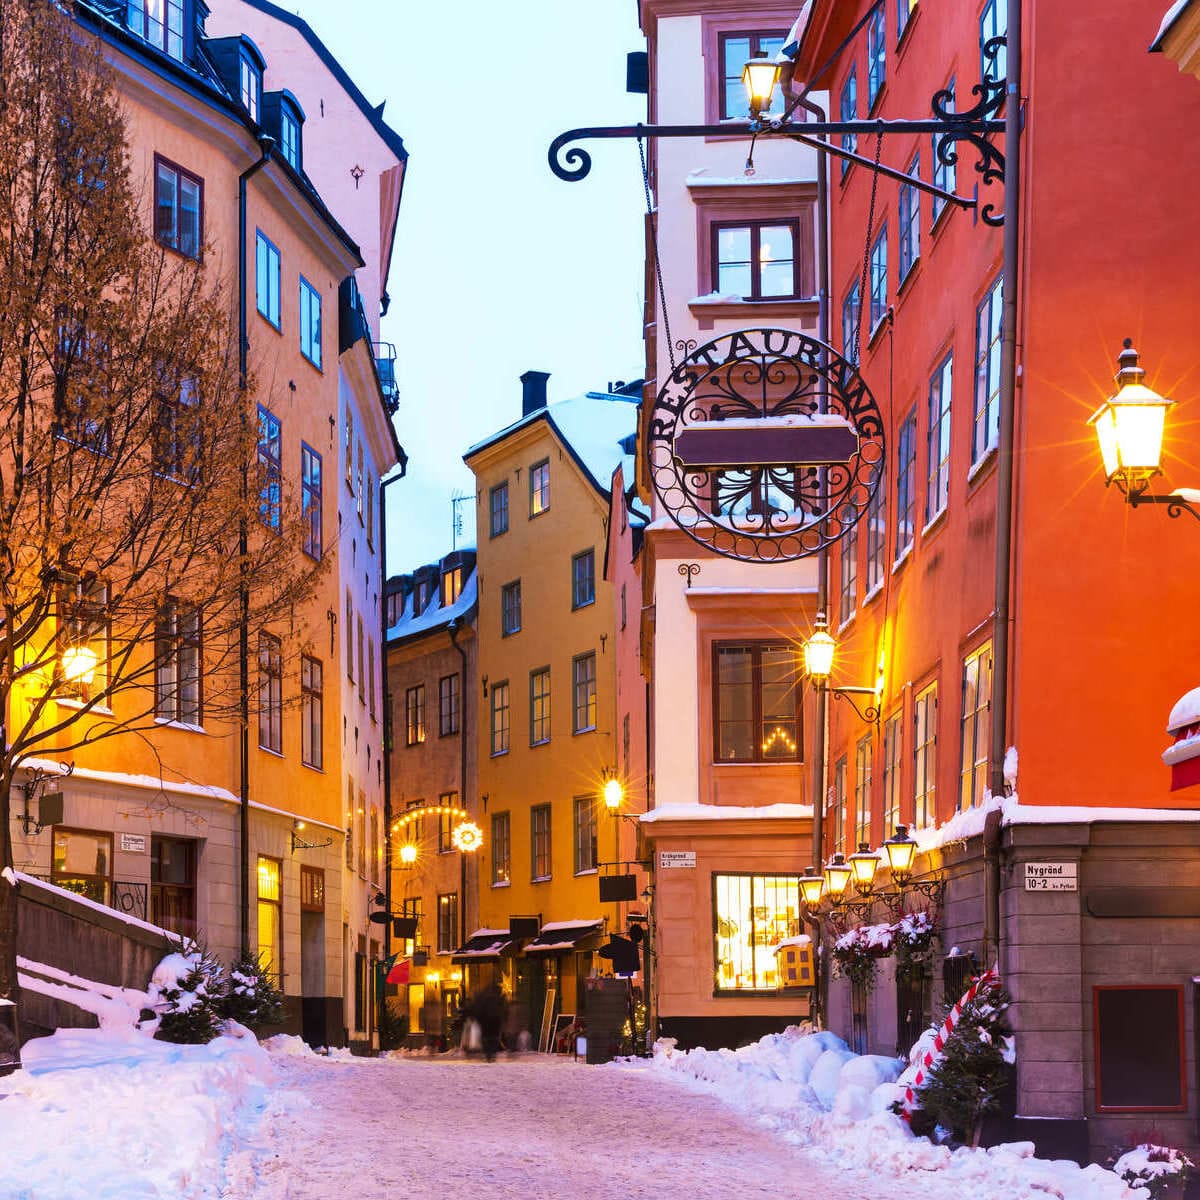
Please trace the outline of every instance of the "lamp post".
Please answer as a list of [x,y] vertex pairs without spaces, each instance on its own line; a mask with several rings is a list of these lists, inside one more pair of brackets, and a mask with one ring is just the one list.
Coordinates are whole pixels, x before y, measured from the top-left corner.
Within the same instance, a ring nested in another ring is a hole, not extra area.
[[752,121],[758,121],[762,113],[770,111],[774,90],[779,79],[780,71],[779,65],[768,58],[765,51],[754,56],[743,66],[742,81],[748,96],[750,113]]
[[[802,650],[805,673],[814,689],[819,693],[826,692],[848,703],[862,720],[879,728],[883,687],[882,666],[872,687],[860,686],[832,685],[830,681],[837,644],[828,631],[826,614],[818,611],[814,632],[803,645]],[[860,706],[856,696],[870,697],[870,701]]]
[[1200,494],[1191,489],[1178,489],[1169,493],[1153,493],[1149,491],[1150,480],[1162,473],[1162,445],[1167,415],[1175,402],[1159,394],[1144,383],[1145,371],[1139,364],[1139,354],[1126,337],[1118,359],[1117,392],[1106,400],[1088,420],[1096,432],[1107,487],[1115,483],[1131,507],[1147,504],[1167,505],[1168,516],[1177,517],[1184,511],[1200,521]]

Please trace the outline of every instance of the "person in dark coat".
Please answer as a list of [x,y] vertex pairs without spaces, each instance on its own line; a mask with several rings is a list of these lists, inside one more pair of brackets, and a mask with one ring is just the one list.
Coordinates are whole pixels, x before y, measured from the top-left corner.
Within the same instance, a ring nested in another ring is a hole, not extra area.
[[480,1027],[482,1048],[485,1058],[489,1062],[494,1061],[500,1046],[500,1037],[507,1006],[503,993],[498,984],[492,983],[479,994],[472,1007],[472,1015],[478,1022]]

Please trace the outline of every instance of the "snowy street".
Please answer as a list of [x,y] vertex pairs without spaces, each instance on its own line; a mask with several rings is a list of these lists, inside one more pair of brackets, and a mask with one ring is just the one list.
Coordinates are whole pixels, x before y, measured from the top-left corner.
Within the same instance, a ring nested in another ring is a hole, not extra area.
[[858,1200],[895,1195],[895,1184],[860,1169],[846,1170],[819,1161],[714,1099],[661,1079],[645,1068],[591,1067],[565,1059],[530,1055],[489,1065],[476,1060],[334,1060],[289,1057],[280,1061],[284,1115],[265,1117],[250,1144],[231,1158],[226,1196],[238,1200],[320,1200],[350,1194],[360,1197],[466,1195],[533,1198],[570,1196],[585,1200],[652,1197],[706,1198],[786,1197],[803,1188]]

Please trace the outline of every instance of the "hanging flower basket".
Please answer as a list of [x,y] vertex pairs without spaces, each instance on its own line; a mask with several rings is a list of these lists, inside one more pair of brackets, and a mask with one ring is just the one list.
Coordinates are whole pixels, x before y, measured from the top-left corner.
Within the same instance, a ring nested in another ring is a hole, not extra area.
[[878,959],[891,955],[894,941],[893,927],[887,924],[858,926],[846,932],[835,940],[832,953],[835,971],[838,977],[847,979],[853,984],[870,989],[874,986]]
[[892,927],[894,946],[898,969],[905,969],[928,962],[933,956],[938,933],[935,920],[929,912],[922,911],[904,914]]

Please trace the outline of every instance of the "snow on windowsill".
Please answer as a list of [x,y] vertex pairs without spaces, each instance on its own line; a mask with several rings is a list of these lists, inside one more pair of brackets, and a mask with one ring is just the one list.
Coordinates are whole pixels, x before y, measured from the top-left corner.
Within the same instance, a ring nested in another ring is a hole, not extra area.
[[695,803],[664,804],[638,816],[642,824],[673,821],[701,820],[705,821],[811,819],[813,815],[812,805],[780,803],[759,806],[732,806]]
[[196,733],[206,734],[207,730],[203,726],[185,722],[178,721],[167,718],[155,718],[155,725],[161,727]]
[[1175,0],[1164,16],[1157,33],[1151,43],[1151,49],[1159,49],[1158,44],[1191,1],[1192,0]]
[[779,186],[813,184],[813,178],[748,175],[734,176],[709,176],[705,168],[696,168],[687,175],[685,183],[688,188],[707,186],[726,186],[730,187],[747,186]]
[[1162,753],[1162,760],[1167,766],[1172,766],[1200,755],[1200,732],[1179,740]]
[[78,711],[87,710],[88,715],[93,715],[110,717],[114,715],[110,707],[99,705],[88,707],[86,702],[67,697],[56,697],[55,702],[58,706]]
[[997,446],[993,444],[987,447],[978,461],[973,464],[968,471],[967,480],[969,484],[990,465],[995,458],[997,453]]
[[909,541],[894,561],[891,568],[893,573],[899,570],[911,558],[913,551],[913,541],[910,539]]
[[948,504],[945,504],[931,517],[926,521],[920,533],[923,538],[935,531],[940,524],[944,521],[948,508]]

